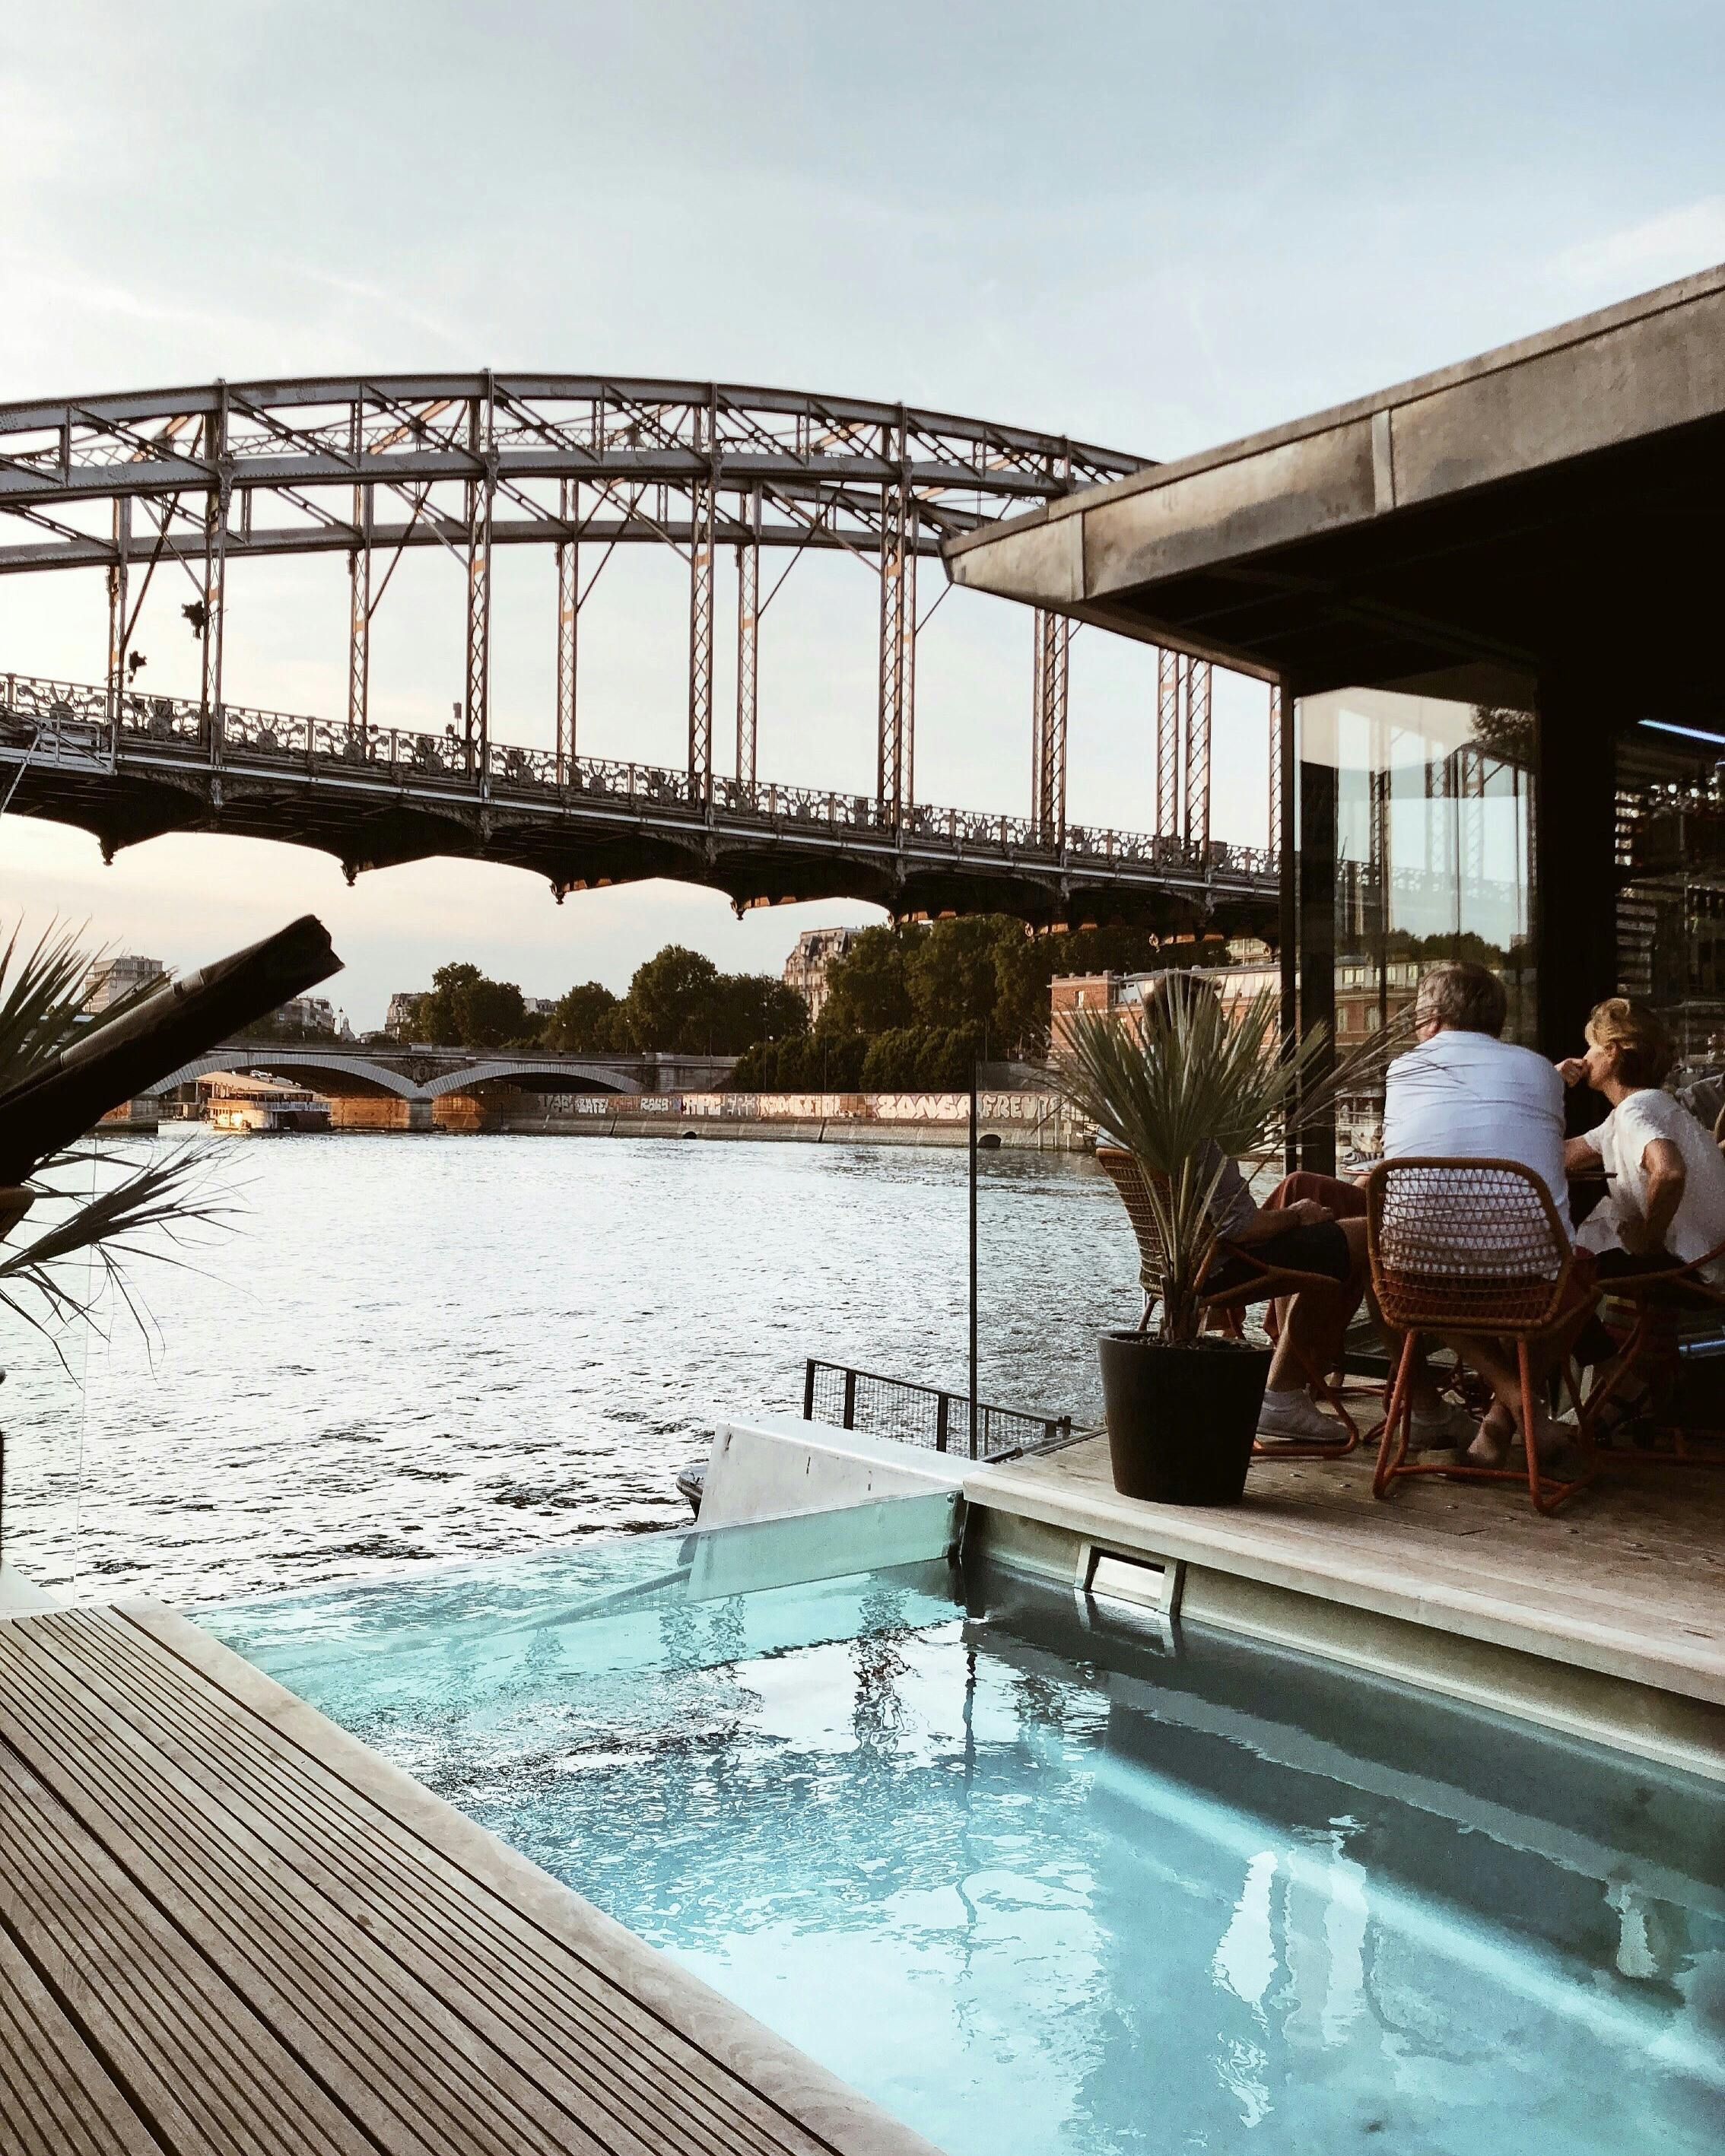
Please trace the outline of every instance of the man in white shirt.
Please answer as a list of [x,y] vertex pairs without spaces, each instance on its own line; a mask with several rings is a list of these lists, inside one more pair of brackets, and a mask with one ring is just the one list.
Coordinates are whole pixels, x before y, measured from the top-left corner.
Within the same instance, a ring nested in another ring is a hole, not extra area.
[[[1555,1067],[1536,1052],[1501,1040],[1507,1001],[1501,979],[1481,966],[1456,961],[1434,968],[1420,982],[1414,1008],[1415,1046],[1391,1064],[1387,1076],[1383,1145],[1384,1158],[1507,1158],[1533,1170],[1549,1190],[1566,1236],[1573,1235],[1565,1173],[1564,1080]],[[1514,1357],[1471,1339],[1466,1346],[1466,1358],[1493,1387],[1494,1402],[1467,1451],[1474,1465],[1501,1466],[1518,1425],[1520,1387]],[[1543,1456],[1563,1450],[1566,1433],[1543,1416],[1533,1439]]]
[[1500,1039],[1507,1001],[1499,978],[1478,965],[1455,963],[1436,967],[1421,978],[1415,1001],[1416,1045],[1394,1062],[1388,1072],[1383,1142],[1383,1157],[1486,1158],[1514,1160],[1532,1169],[1547,1185],[1567,1233],[1572,1233],[1565,1171],[1564,1080],[1557,1069],[1538,1053]]

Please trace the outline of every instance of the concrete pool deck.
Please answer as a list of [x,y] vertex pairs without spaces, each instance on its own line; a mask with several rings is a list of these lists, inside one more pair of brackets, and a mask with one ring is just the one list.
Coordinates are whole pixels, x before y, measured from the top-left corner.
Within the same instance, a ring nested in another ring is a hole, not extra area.
[[182,1618],[145,1602],[14,1616],[0,1626],[0,2147],[13,2156],[937,2156],[922,2139]]
[[940,1485],[961,1489],[969,1511],[966,1550],[1082,1590],[1101,1553],[1151,1567],[1143,1599],[1175,1604],[1181,1614],[1349,1663],[1686,1769],[1725,1780],[1725,1471],[1704,1467],[1646,1471],[1602,1482],[1556,1518],[1540,1517],[1515,1488],[1428,1481],[1373,1500],[1369,1449],[1337,1462],[1254,1462],[1243,1504],[1219,1509],[1161,1506],[1119,1496],[1111,1486],[1106,1438],[1093,1435],[1055,1451],[993,1466],[783,1416],[724,1428],[709,1468],[702,1523],[801,1511]]

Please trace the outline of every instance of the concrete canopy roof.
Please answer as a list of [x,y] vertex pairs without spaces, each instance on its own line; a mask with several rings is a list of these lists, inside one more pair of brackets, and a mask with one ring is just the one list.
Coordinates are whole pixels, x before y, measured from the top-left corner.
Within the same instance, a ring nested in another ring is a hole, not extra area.
[[1431,375],[1210,451],[1080,492],[952,541],[945,552],[952,580],[1291,682],[1298,692],[1395,682],[1507,701],[1543,670],[1579,669],[1636,700],[1638,711],[1721,709],[1719,620],[1725,578],[1725,264],[1665,288]]

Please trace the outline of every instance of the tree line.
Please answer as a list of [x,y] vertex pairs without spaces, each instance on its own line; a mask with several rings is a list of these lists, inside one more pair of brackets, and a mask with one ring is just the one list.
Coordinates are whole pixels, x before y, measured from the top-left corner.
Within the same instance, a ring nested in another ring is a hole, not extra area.
[[967,1086],[975,1060],[1038,1060],[1048,1052],[1050,981],[1056,975],[1142,970],[1157,963],[1157,944],[1148,932],[1117,927],[1034,936],[1009,916],[977,916],[933,923],[868,927],[829,968],[820,1020],[811,1029],[803,999],[774,976],[721,972],[708,957],[678,945],[667,946],[639,968],[621,998],[593,980],[571,988],[548,1014],[531,1014],[520,988],[462,962],[439,967],[413,1015],[413,1040],[480,1050],[539,1048],[571,1054],[702,1053],[740,1057],[732,1083],[741,1091],[955,1091]]
[[547,1049],[574,1055],[660,1051],[731,1055],[807,1029],[807,1009],[800,997],[773,976],[723,973],[703,954],[670,944],[639,966],[620,998],[595,980],[573,986],[547,1014],[531,1014],[518,984],[491,979],[473,964],[454,962],[435,970],[430,991],[418,998],[413,1021],[413,1039],[429,1044],[481,1049]]
[[827,998],[814,1029],[762,1041],[744,1053],[731,1083],[747,1091],[955,1091],[968,1086],[975,1060],[1040,1060],[1048,1053],[1050,983],[1057,975],[1143,970],[1156,963],[1157,942],[1148,931],[1124,927],[1095,928],[1034,936],[1010,916],[991,915],[865,929],[827,973]]

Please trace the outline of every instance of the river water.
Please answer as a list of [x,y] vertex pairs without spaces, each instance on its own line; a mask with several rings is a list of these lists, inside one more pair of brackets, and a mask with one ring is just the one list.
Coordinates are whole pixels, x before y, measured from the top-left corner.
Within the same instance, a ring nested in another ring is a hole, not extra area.
[[[46,1587],[90,1598],[145,1591],[182,1605],[530,1548],[602,1531],[646,1531],[687,1519],[675,1471],[706,1450],[719,1420],[766,1409],[798,1412],[808,1355],[963,1389],[967,1353],[967,1168],[963,1151],[625,1139],[344,1135],[230,1142],[216,1169],[239,1202],[234,1227],[165,1265],[135,1266],[148,1325],[113,1311],[105,1338],[64,1335],[65,1363],[13,1317],[4,1320],[5,1554]],[[1092,1163],[1068,1155],[984,1154],[979,1205],[982,1395],[1092,1420],[1100,1414],[1094,1334],[1137,1315],[1136,1256],[1119,1202]]]

